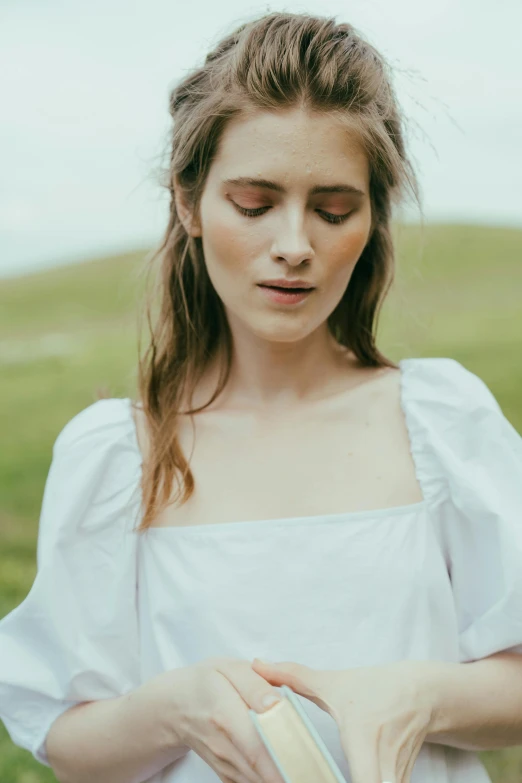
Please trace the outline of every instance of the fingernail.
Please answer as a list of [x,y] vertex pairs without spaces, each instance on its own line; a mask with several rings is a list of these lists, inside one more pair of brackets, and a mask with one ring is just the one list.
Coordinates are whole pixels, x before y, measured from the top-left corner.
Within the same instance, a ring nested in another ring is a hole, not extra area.
[[255,657],[254,662],[258,662],[265,665],[272,665],[273,662],[266,660],[258,658],[256,658]]
[[281,701],[281,697],[275,693],[270,694],[266,694],[261,701],[261,705],[264,707],[268,707],[280,701]]

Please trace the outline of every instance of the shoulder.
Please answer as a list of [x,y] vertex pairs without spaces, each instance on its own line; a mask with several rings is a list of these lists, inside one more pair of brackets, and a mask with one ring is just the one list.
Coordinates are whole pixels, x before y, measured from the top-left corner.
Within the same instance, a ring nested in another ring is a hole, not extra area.
[[44,489],[40,519],[37,556],[39,562],[61,542],[60,546],[72,541],[87,541],[91,534],[108,536],[115,541],[125,533],[139,509],[141,461],[136,444],[131,411],[131,400],[127,398],[105,398],[96,401],[78,412],[63,426],[53,445],[51,462]]
[[509,461],[512,452],[519,449],[520,438],[503,414],[500,405],[484,380],[455,359],[447,357],[405,358],[399,362],[402,373],[402,406],[410,437],[410,443],[425,496],[434,504],[451,494],[457,499],[463,497],[462,486],[476,484],[478,474],[492,470],[491,462],[494,454],[499,467]]
[[480,409],[500,412],[500,407],[493,393],[481,377],[470,370],[457,360],[449,357],[424,357],[403,359],[400,364],[403,375],[403,388],[406,402],[440,416],[461,416]]
[[56,437],[52,453],[69,449],[77,450],[83,447],[91,447],[96,443],[116,441],[128,438],[132,435],[133,431],[132,401],[128,398],[102,398],[82,409],[66,422]]
[[141,403],[132,405],[131,410],[132,420],[134,429],[136,445],[144,459],[146,459],[150,450],[150,439],[149,428],[147,418]]

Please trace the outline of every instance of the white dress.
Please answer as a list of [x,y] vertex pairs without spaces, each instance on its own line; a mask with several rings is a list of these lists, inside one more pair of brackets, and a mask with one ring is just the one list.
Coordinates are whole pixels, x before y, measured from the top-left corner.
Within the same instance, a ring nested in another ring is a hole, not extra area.
[[[483,380],[451,358],[409,358],[401,361],[401,402],[423,500],[412,505],[351,513],[151,529],[141,537],[132,530],[139,522],[141,457],[128,398],[99,399],[72,418],[57,436],[43,498],[37,549],[37,576],[25,600],[0,621],[0,715],[13,741],[48,766],[44,742],[52,722],[75,703],[123,695],[164,670],[187,666],[213,655],[295,661],[322,669],[384,664],[401,658],[468,662],[508,649],[522,654],[522,439],[506,418]],[[476,753],[425,742],[414,766],[411,783],[484,783],[490,780]],[[159,783],[217,783],[218,775],[191,749],[149,781]],[[347,780],[351,781],[334,719],[306,698],[298,696]]]

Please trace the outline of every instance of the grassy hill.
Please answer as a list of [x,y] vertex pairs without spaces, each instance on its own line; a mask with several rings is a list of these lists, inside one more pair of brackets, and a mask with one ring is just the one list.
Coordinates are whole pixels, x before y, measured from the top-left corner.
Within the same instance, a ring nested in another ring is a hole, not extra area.
[[[131,254],[99,259],[1,282],[0,291],[0,405],[6,413],[0,461],[0,618],[17,606],[28,593],[36,572],[35,550],[40,506],[54,439],[61,428],[74,414],[94,401],[97,387],[107,388],[112,396],[134,396],[135,388],[137,313],[141,285],[136,276],[145,259],[145,250]],[[492,390],[509,420],[522,433],[522,230],[476,226],[430,225],[423,230],[409,226],[396,226],[397,266],[396,284],[385,305],[379,329],[379,346],[395,361],[407,356],[451,356],[479,375]],[[28,752],[15,747],[0,724],[0,781],[7,783],[49,783],[56,781],[50,770],[36,763]],[[522,747],[481,754],[495,783],[519,783],[522,779]]]

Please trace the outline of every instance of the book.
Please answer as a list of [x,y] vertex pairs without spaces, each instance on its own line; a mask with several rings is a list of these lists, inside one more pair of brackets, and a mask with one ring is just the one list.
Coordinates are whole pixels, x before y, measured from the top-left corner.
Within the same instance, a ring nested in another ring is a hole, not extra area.
[[285,783],[347,783],[326,745],[303,708],[294,692],[286,684],[279,688],[283,698],[264,712],[258,713],[250,709],[249,714],[262,740]]

